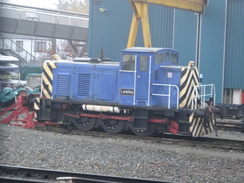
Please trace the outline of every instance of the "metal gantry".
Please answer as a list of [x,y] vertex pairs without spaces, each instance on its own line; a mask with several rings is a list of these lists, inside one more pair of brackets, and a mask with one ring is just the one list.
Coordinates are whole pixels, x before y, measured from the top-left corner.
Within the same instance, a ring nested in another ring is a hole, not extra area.
[[128,39],[127,48],[132,47],[135,45],[136,37],[140,20],[141,20],[142,24],[143,37],[144,41],[144,46],[147,47],[152,47],[151,37],[150,30],[148,14],[148,4],[153,4],[163,6],[191,11],[201,14],[204,12],[204,8],[207,4],[207,0],[129,0],[131,4],[134,13],[133,14],[132,20],[129,37]]

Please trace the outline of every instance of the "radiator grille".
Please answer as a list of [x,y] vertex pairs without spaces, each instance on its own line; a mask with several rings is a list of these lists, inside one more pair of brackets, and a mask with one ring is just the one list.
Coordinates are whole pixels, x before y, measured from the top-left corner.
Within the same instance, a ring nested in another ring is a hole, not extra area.
[[89,74],[79,74],[78,83],[78,96],[85,97],[85,96],[89,96],[90,85],[90,81],[91,75]]
[[58,74],[57,77],[57,96],[66,97],[70,96],[69,95],[70,83],[70,74]]

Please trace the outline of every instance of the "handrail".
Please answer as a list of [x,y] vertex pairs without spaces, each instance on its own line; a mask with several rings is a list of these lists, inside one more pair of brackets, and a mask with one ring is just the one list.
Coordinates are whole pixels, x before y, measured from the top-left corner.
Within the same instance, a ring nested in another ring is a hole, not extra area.
[[197,100],[201,99],[200,100],[201,109],[202,107],[203,109],[206,101],[206,98],[211,98],[215,99],[213,101],[213,105],[215,105],[216,92],[215,91],[215,85],[213,84],[209,84],[201,85],[203,84],[199,84],[195,86],[194,87],[192,99],[192,103],[191,107],[192,111],[194,109],[196,110],[198,106]]
[[171,105],[171,88],[176,88],[177,92],[177,98],[176,102],[177,101],[176,107],[178,110],[179,106],[179,89],[177,85],[168,84],[164,84],[152,83],[153,86],[157,86],[168,87],[169,89],[167,94],[151,94],[154,96],[168,97],[168,109],[170,109]]
[[[14,53],[18,55],[19,58],[21,58],[27,62],[30,62],[30,60],[35,60],[35,56],[34,56],[22,47],[21,47],[18,45],[11,39],[7,37],[0,36],[0,40],[1,38],[3,41],[3,42],[2,46],[0,43],[1,49],[9,49],[14,52]],[[15,51],[18,46],[19,48],[19,49],[23,50],[24,53],[23,54],[19,53],[21,52]],[[4,41],[6,39],[8,39],[10,42],[11,43],[10,46]],[[15,45],[15,49],[14,47]]]

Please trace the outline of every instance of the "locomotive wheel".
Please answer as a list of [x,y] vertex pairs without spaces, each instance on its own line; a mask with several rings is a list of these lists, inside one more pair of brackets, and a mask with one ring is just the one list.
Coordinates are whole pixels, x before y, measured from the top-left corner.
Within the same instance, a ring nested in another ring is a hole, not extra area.
[[129,126],[133,133],[138,136],[144,137],[148,136],[152,136],[152,135],[156,134],[157,130],[157,125],[149,123],[148,125],[148,129],[146,130],[144,130],[134,129],[133,124],[129,123]]
[[100,123],[102,127],[104,130],[105,131],[112,134],[116,134],[121,132],[123,131],[125,126],[125,122],[120,120],[108,119],[110,120],[101,120]]
[[96,123],[96,119],[94,118],[84,117],[80,118],[76,118],[72,117],[71,119],[70,117],[71,122],[73,123],[76,128],[82,131],[87,131],[91,130],[95,127]]

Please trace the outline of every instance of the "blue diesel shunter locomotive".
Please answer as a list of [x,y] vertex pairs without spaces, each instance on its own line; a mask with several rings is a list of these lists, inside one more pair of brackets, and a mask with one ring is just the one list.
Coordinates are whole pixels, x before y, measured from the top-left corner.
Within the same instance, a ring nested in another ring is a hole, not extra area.
[[214,110],[214,85],[201,85],[199,82],[199,74],[197,69],[191,60],[187,66],[178,66],[178,52],[172,49],[164,48],[155,48],[133,47],[131,48],[123,49],[121,62],[111,62],[104,59],[77,58],[72,61],[46,61],[43,66],[42,85],[41,97],[35,100],[35,109],[38,121],[49,121],[62,122],[68,124],[72,124],[80,130],[87,131],[97,127],[102,127],[107,133],[120,133],[121,131],[131,129],[136,135],[147,136],[157,133],[163,133],[184,134],[198,137],[210,133],[213,129],[216,122]]

